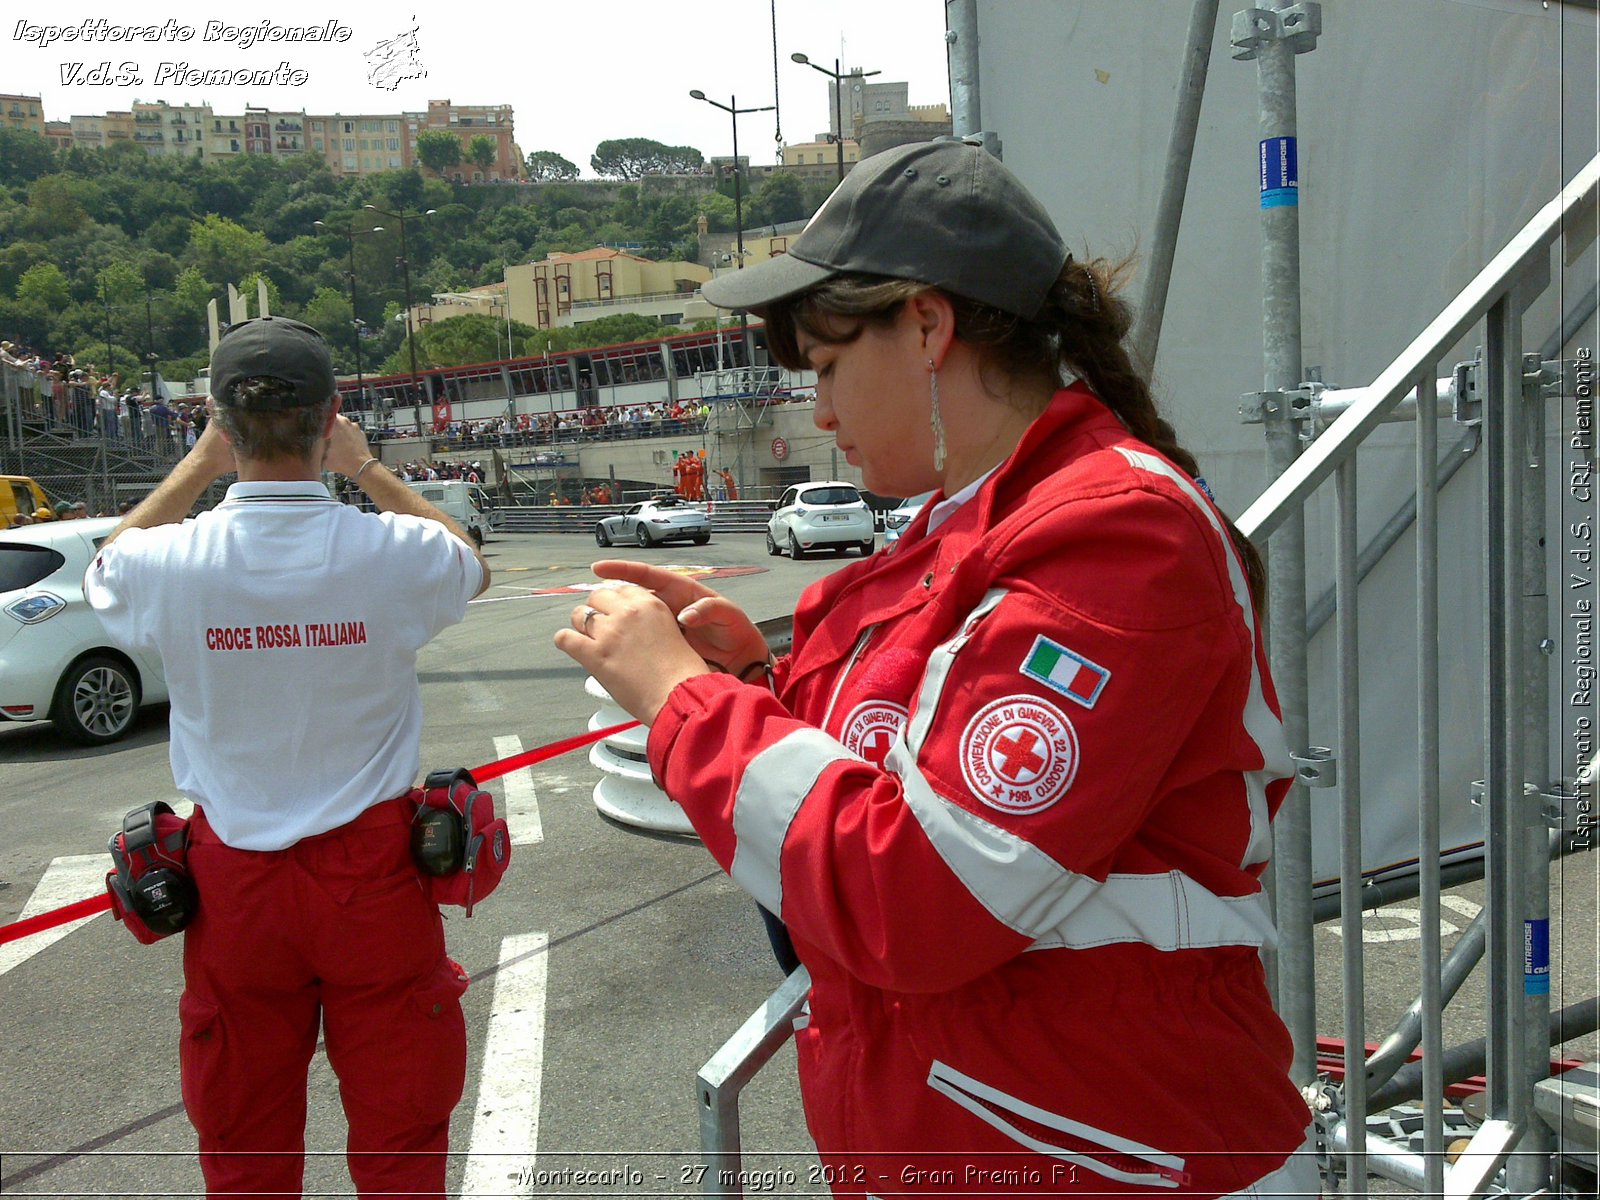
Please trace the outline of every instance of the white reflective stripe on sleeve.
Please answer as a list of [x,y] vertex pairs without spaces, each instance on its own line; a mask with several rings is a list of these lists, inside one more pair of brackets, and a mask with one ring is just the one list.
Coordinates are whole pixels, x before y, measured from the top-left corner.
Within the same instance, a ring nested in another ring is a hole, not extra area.
[[1248,583],[1231,537],[1214,510],[1188,477],[1157,456],[1119,446],[1117,450],[1133,467],[1169,478],[1189,498],[1220,538],[1234,597],[1250,640],[1251,650],[1249,692],[1243,717],[1243,726],[1263,756],[1264,768],[1244,774],[1251,831],[1241,864],[1246,867],[1268,860],[1271,851],[1270,828],[1266,787],[1271,780],[1293,777],[1294,768],[1281,721],[1266,703],[1256,654],[1257,633]]
[[1093,905],[1078,909],[1061,924],[1038,939],[1029,950],[1080,949],[1109,944],[1139,942],[1163,951],[1238,945],[1273,947],[1278,937],[1263,893],[1237,897],[1219,897],[1178,871],[1157,875],[1111,875],[1095,894]]
[[[1175,1188],[1183,1182],[1185,1163],[1184,1159],[1062,1116],[1026,1102],[979,1081],[935,1059],[928,1077],[929,1086],[1024,1146],[1036,1152],[1084,1167],[1102,1176],[1122,1182],[1160,1188]],[[1053,1129],[1121,1157],[1138,1159],[1151,1163],[1152,1171],[1134,1172],[1119,1169],[1088,1154],[1057,1146],[1029,1135],[1004,1119],[1000,1112],[1009,1113],[1043,1127]]]
[[963,622],[959,632],[952,638],[937,646],[930,652],[922,683],[906,733],[906,740],[914,755],[919,752],[935,714],[955,656],[971,636],[978,622],[998,605],[1010,593],[1008,589],[996,588],[988,591]]
[[734,801],[733,827],[737,845],[729,875],[772,914],[781,916],[782,884],[780,862],[782,846],[797,811],[828,765],[839,760],[864,761],[847,750],[841,743],[818,730],[806,729],[789,734],[755,756],[744,770]]
[[941,859],[972,895],[997,921],[1041,944],[1038,949],[1082,949],[1116,943],[1140,943],[1164,951],[1224,945],[1263,946],[1274,942],[1273,927],[1262,896],[1219,897],[1177,871],[1156,875],[1115,875],[1104,883],[1066,869],[1038,847],[937,794],[912,761],[904,740],[895,740],[884,766],[901,778],[905,801]]
[[1317,1159],[1314,1127],[1308,1127],[1306,1139],[1284,1164],[1247,1187],[1222,1196],[1218,1200],[1303,1200],[1321,1195],[1321,1181]]

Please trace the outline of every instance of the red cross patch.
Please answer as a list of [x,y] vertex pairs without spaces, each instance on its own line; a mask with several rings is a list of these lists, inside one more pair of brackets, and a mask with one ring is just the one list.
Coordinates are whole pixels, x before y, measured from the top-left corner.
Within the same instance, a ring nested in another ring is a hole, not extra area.
[[1018,815],[1039,812],[1058,801],[1072,786],[1080,759],[1076,733],[1068,717],[1052,704],[1034,696],[1016,695],[989,703],[971,719],[961,737],[960,758],[963,775],[973,794],[985,804],[1000,811]]
[[840,740],[849,750],[875,766],[882,768],[886,755],[907,719],[908,711],[905,707],[887,701],[875,700],[862,703],[851,712],[845,721]]

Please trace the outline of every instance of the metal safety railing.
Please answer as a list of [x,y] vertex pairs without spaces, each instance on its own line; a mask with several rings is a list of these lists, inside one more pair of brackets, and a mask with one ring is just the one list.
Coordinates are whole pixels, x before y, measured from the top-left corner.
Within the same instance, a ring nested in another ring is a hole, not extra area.
[[[1550,283],[1552,247],[1596,219],[1600,158],[1591,161],[1367,387],[1341,397],[1340,413],[1240,517],[1239,528],[1258,541],[1304,518],[1305,507],[1331,480],[1335,513],[1336,769],[1302,745],[1296,758],[1309,765],[1279,821],[1274,891],[1282,940],[1277,957],[1279,1003],[1296,1041],[1297,1077],[1308,1086],[1329,1159],[1347,1194],[1364,1195],[1373,1175],[1434,1195],[1531,1194],[1556,1185],[1552,1130],[1536,1113],[1536,1086],[1549,1074],[1550,1045],[1594,1029],[1593,999],[1551,1017],[1548,990],[1549,865],[1553,852],[1592,845],[1592,827],[1572,820],[1592,810],[1592,768],[1552,784],[1547,777],[1551,712],[1551,636],[1546,556],[1556,541],[1547,527],[1547,391],[1569,375],[1523,353],[1523,316]],[[1415,498],[1417,694],[1385,720],[1415,722],[1421,926],[1418,999],[1378,1051],[1366,1056],[1362,914],[1370,899],[1363,875],[1361,770],[1362,688],[1358,607],[1357,450],[1405,405],[1415,426]],[[1444,390],[1454,419],[1481,427],[1485,476],[1481,581],[1486,615],[1482,811],[1487,907],[1446,961],[1441,955],[1440,764],[1439,396]],[[1316,988],[1307,785],[1322,785],[1332,774],[1339,798],[1344,1070],[1340,1081],[1313,1081]],[[1465,1055],[1443,1047],[1444,1009],[1480,956],[1487,965],[1486,1039]],[[1443,1146],[1443,1088],[1481,1064],[1487,1071],[1486,1114],[1464,1151],[1450,1161]],[[1299,641],[1298,663],[1307,661],[1304,536],[1292,561],[1275,539],[1266,542],[1275,572],[1298,574],[1301,587],[1271,594],[1268,617],[1275,641]],[[1369,1114],[1420,1093],[1423,1103],[1423,1150],[1368,1133]],[[1259,393],[1250,400],[1298,441],[1311,417],[1311,388]],[[1484,349],[1441,389],[1438,366],[1452,347],[1481,326]],[[1286,726],[1305,725],[1308,714],[1287,711],[1311,692],[1308,677],[1290,678],[1275,657]],[[1571,443],[1593,465],[1592,406],[1587,440]],[[1421,1060],[1399,1076],[1420,1041]],[[1579,380],[1572,390],[1581,405],[1588,388]]]

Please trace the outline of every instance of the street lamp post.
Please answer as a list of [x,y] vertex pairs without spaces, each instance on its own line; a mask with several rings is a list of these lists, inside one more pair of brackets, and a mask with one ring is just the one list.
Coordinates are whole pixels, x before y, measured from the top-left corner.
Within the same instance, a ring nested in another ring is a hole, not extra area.
[[[840,60],[836,58],[834,69],[830,70],[810,60],[806,53],[796,52],[790,55],[792,61],[809,66],[834,80],[834,91],[835,131],[832,136],[836,146],[836,155],[838,180],[842,182],[845,173],[843,143],[843,119],[841,87],[845,74],[840,71]],[[848,74],[852,77],[866,78],[882,73],[878,70],[867,72],[856,71]]]
[[[406,228],[408,222],[434,215],[436,210],[430,209],[418,214],[399,214],[390,212],[371,204],[365,204],[365,209],[400,223],[402,250],[399,262],[403,270],[405,297],[405,318],[417,435],[420,440],[422,436],[422,392],[416,363],[414,327],[411,311],[412,306],[408,248]],[[381,232],[382,226],[374,227],[373,232]]]
[[358,387],[357,396],[358,412],[365,407],[364,377],[360,343],[361,331],[365,326],[358,316],[357,274],[355,269],[354,246],[355,229],[335,230],[318,220],[312,223],[319,230],[343,233],[347,240],[348,250],[348,269],[346,273],[349,288],[352,317],[351,323],[354,336],[355,361]]
[[[738,149],[737,120],[739,115],[756,112],[774,110],[776,106],[764,106],[739,108],[735,97],[731,95],[729,104],[724,104],[707,96],[699,89],[690,90],[691,97],[709,104],[729,114],[732,125],[736,215],[736,269],[743,269],[744,263],[741,169]],[[741,341],[746,357],[746,366],[751,365],[753,357],[750,349],[747,314],[741,311],[739,316],[741,328]]]

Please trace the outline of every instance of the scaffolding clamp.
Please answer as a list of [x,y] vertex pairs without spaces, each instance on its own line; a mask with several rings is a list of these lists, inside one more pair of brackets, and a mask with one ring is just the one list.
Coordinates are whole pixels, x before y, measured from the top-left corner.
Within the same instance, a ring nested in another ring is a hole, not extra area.
[[1452,419],[1459,425],[1471,427],[1482,426],[1482,400],[1481,373],[1482,367],[1481,358],[1456,364],[1452,373],[1454,382]]
[[1338,785],[1338,759],[1334,751],[1327,747],[1312,746],[1299,753],[1291,752],[1290,756],[1295,765],[1295,778],[1300,785],[1311,788],[1330,788]]
[[1310,0],[1281,9],[1251,7],[1234,14],[1230,38],[1233,49],[1232,57],[1240,62],[1254,60],[1265,43],[1284,41],[1294,54],[1301,54],[1313,50],[1322,31],[1321,4]]
[[1316,399],[1325,388],[1324,384],[1311,382],[1294,389],[1282,389],[1244,394],[1239,409],[1240,421],[1246,424],[1269,424],[1286,421],[1297,422],[1309,421],[1313,416]]

